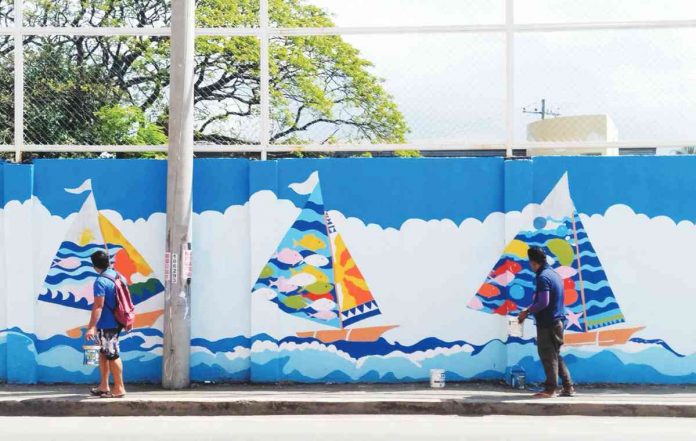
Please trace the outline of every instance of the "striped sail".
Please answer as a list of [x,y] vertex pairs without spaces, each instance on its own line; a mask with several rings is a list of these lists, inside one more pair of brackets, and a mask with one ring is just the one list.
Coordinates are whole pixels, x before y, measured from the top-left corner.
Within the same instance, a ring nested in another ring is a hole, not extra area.
[[336,230],[327,212],[326,217],[333,249],[336,286],[340,303],[340,309],[342,325],[346,327],[368,318],[381,314],[378,306],[369,288],[365,279],[348,249],[342,237]]
[[297,218],[281,241],[274,254],[264,267],[254,285],[252,295],[263,296],[277,305],[280,310],[288,314],[336,328],[341,328],[338,308],[332,259],[327,227],[325,223],[323,198],[320,185],[317,183]]
[[54,257],[44,280],[43,289],[39,296],[39,301],[76,309],[89,310],[93,303],[93,284],[98,274],[93,269],[90,257],[96,250],[107,250],[110,256],[113,268],[126,278],[134,303],[139,304],[163,292],[164,287],[144,258],[116,227],[98,211],[95,199],[91,189],[91,183],[87,180],[78,191],[89,193]]
[[535,275],[529,265],[526,251],[532,246],[542,247],[549,258],[549,265],[563,278],[565,312],[568,329],[581,332],[600,328],[623,322],[624,318],[599,259],[571,200],[566,176],[564,175],[554,189],[539,207],[533,221],[523,228],[507,246],[468,306],[473,309],[488,313],[504,315],[515,315],[532,304],[535,287]]

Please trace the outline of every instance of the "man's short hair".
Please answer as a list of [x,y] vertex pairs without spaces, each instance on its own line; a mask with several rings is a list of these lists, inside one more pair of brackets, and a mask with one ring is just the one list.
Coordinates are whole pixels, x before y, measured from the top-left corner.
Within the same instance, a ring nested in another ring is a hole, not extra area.
[[534,262],[540,265],[544,265],[547,261],[546,254],[542,248],[538,247],[530,247],[527,253],[529,260]]
[[94,252],[91,256],[91,260],[94,267],[101,270],[106,270],[110,265],[109,257],[107,253],[102,250]]

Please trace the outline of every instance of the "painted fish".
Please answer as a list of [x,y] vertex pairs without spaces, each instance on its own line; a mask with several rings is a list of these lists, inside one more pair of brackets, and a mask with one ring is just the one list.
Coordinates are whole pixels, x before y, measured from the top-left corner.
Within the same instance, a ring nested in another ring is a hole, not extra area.
[[333,300],[333,296],[329,293],[316,294],[306,293],[302,293],[303,296],[311,301],[315,301],[321,299],[326,299],[334,301]]
[[337,306],[335,302],[328,299],[324,298],[318,300],[311,303],[310,307],[319,312],[324,311],[333,311]]
[[306,265],[300,270],[291,269],[290,271],[293,276],[300,274],[307,274],[315,277],[315,281],[324,282],[328,282],[328,275],[323,271],[310,265]]
[[529,248],[528,244],[518,239],[514,239],[507,245],[504,251],[504,254],[513,255],[521,259],[527,259],[527,252]]
[[485,298],[492,298],[498,296],[500,293],[500,289],[497,287],[489,283],[484,283],[479,289],[477,293],[481,296]]
[[494,278],[498,276],[503,274],[508,271],[514,275],[522,270],[522,266],[518,263],[512,260],[508,259],[502,264],[491,272],[491,277]]
[[324,282],[316,282],[303,288],[307,291],[312,294],[322,294],[330,292],[334,286],[332,284]]
[[497,283],[497,284],[504,287],[514,280],[515,276],[516,275],[509,271],[505,271],[504,273],[499,275],[492,279]]
[[469,302],[467,306],[475,310],[480,310],[484,308],[484,306],[478,296],[473,296]]
[[571,278],[577,274],[577,270],[571,267],[567,266],[562,266],[554,269],[559,275],[562,279],[567,279]]
[[507,315],[519,309],[518,305],[514,302],[510,300],[506,300],[500,307],[494,310],[494,313],[502,315]]
[[273,257],[279,261],[285,264],[290,265],[295,265],[303,260],[302,255],[297,251],[289,248],[285,248],[276,253]]
[[315,252],[326,247],[325,242],[314,234],[310,233],[303,236],[301,240],[293,242],[293,246],[296,247],[300,246],[304,248]]
[[290,283],[289,280],[284,277],[280,277],[268,285],[268,286],[277,288],[279,292],[286,293],[291,292],[297,290],[298,286]]
[[321,320],[325,320],[328,321],[333,319],[337,317],[337,314],[331,311],[321,311],[314,314],[311,314],[311,316]]
[[317,282],[317,278],[310,274],[304,273],[301,273],[294,275],[288,280],[288,284],[298,286],[300,287],[310,285]]
[[299,310],[305,308],[307,305],[307,301],[302,296],[298,295],[294,295],[292,296],[288,296],[282,299],[282,303],[289,308]]
[[318,268],[323,267],[329,264],[329,259],[325,256],[318,254],[313,254],[304,258],[304,262],[308,265],[310,265]]
[[83,262],[79,258],[75,257],[69,257],[64,259],[63,259],[53,263],[52,267],[59,267],[65,270],[71,270],[79,268]]
[[252,294],[252,295],[259,296],[261,296],[267,300],[272,300],[277,297],[277,293],[272,289],[268,288],[261,288],[257,290],[255,290]]
[[274,275],[274,270],[270,265],[266,265],[262,270],[260,275],[259,278],[261,279],[265,279],[270,277]]

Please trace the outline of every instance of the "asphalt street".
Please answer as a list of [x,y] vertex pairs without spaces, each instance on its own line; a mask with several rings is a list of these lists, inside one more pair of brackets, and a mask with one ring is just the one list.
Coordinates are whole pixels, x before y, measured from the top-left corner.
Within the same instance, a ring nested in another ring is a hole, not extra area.
[[488,441],[505,440],[525,441],[556,440],[629,440],[633,441],[652,440],[696,440],[696,419],[682,418],[620,418],[557,416],[547,417],[497,416],[473,417],[433,416],[399,416],[375,415],[371,416],[280,416],[246,417],[100,417],[86,418],[0,417],[0,439],[11,441],[133,440],[202,441],[212,440],[259,441],[360,440],[484,440]]

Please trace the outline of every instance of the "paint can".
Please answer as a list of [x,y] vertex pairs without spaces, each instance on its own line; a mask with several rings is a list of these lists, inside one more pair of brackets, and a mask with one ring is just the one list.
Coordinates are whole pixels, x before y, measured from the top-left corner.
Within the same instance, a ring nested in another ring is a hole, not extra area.
[[101,347],[97,345],[83,345],[83,364],[90,366],[99,366],[99,354]]
[[523,324],[519,323],[518,318],[516,317],[508,317],[508,334],[510,337],[523,338],[524,333],[523,330]]
[[524,390],[526,386],[526,377],[525,373],[513,373],[512,375],[512,379],[511,383],[512,388],[517,389]]
[[430,384],[431,388],[445,388],[445,369],[430,369]]
[[526,386],[526,373],[524,369],[518,365],[515,365],[510,371],[509,382],[512,388],[517,389],[524,390]]

